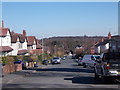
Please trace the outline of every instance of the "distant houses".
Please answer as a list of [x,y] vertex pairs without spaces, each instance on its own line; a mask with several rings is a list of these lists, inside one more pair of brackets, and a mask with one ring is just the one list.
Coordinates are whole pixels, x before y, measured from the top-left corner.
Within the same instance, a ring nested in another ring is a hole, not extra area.
[[40,44],[39,45],[38,41],[35,36],[26,36],[26,32],[27,31],[23,30],[22,34],[16,33],[14,31],[10,31],[10,29],[8,28],[4,28],[4,21],[2,21],[2,27],[0,27],[0,55],[2,56],[13,55],[11,56],[22,55],[26,55],[37,54],[41,54],[42,52],[42,48]]
[[103,37],[101,41],[96,43],[92,48],[91,46],[91,54],[99,54],[104,52],[113,51],[113,52],[116,51],[120,51],[120,35],[118,35],[112,36],[110,32],[109,31],[107,39],[106,39]]

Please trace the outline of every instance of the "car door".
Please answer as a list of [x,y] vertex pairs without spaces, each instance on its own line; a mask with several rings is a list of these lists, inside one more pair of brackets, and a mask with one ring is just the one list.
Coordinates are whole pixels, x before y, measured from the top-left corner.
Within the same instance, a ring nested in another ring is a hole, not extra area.
[[95,57],[93,55],[89,58],[91,58],[90,62],[90,66],[93,67],[95,63]]
[[92,61],[91,60],[91,55],[88,55],[86,59],[86,62],[88,66],[91,66]]

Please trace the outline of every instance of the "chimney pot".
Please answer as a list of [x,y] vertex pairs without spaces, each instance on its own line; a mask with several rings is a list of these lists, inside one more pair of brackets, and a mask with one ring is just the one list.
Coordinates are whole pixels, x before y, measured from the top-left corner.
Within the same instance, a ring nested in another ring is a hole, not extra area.
[[4,21],[2,19],[2,28],[4,28]]
[[112,39],[110,38],[112,37],[110,31],[108,34],[108,39]]
[[27,31],[23,30],[23,35],[26,36],[26,32]]

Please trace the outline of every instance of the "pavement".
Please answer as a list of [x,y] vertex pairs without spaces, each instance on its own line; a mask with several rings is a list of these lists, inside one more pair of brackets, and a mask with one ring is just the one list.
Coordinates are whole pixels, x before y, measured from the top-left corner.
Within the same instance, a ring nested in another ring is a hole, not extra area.
[[[12,72],[14,73],[7,74],[2,77],[2,84],[6,84],[11,83],[18,80],[25,77],[23,76],[31,73],[36,72],[36,70],[31,70],[36,68],[33,68],[35,67],[31,68],[30,68],[26,70],[22,70],[17,72]],[[41,69],[49,67],[46,65],[39,65],[38,68],[42,68]]]

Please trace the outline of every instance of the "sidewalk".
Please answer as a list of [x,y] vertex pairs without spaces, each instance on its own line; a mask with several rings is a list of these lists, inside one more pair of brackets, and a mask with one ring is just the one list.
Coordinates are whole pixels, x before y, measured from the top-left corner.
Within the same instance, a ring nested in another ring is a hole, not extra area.
[[21,78],[23,78],[23,76],[22,75],[12,74],[7,74],[6,76],[5,74],[3,78],[2,76],[2,84],[5,84],[10,83]]
[[4,75],[4,77],[2,77],[2,84],[5,84],[15,82],[13,81],[18,80],[22,78],[27,74],[29,74],[35,72],[37,70],[32,70],[32,69],[42,68],[40,69],[46,68],[50,65],[40,65],[36,68],[37,67],[34,68],[34,67],[30,69],[26,70],[19,71],[17,72],[12,72],[14,73]]

